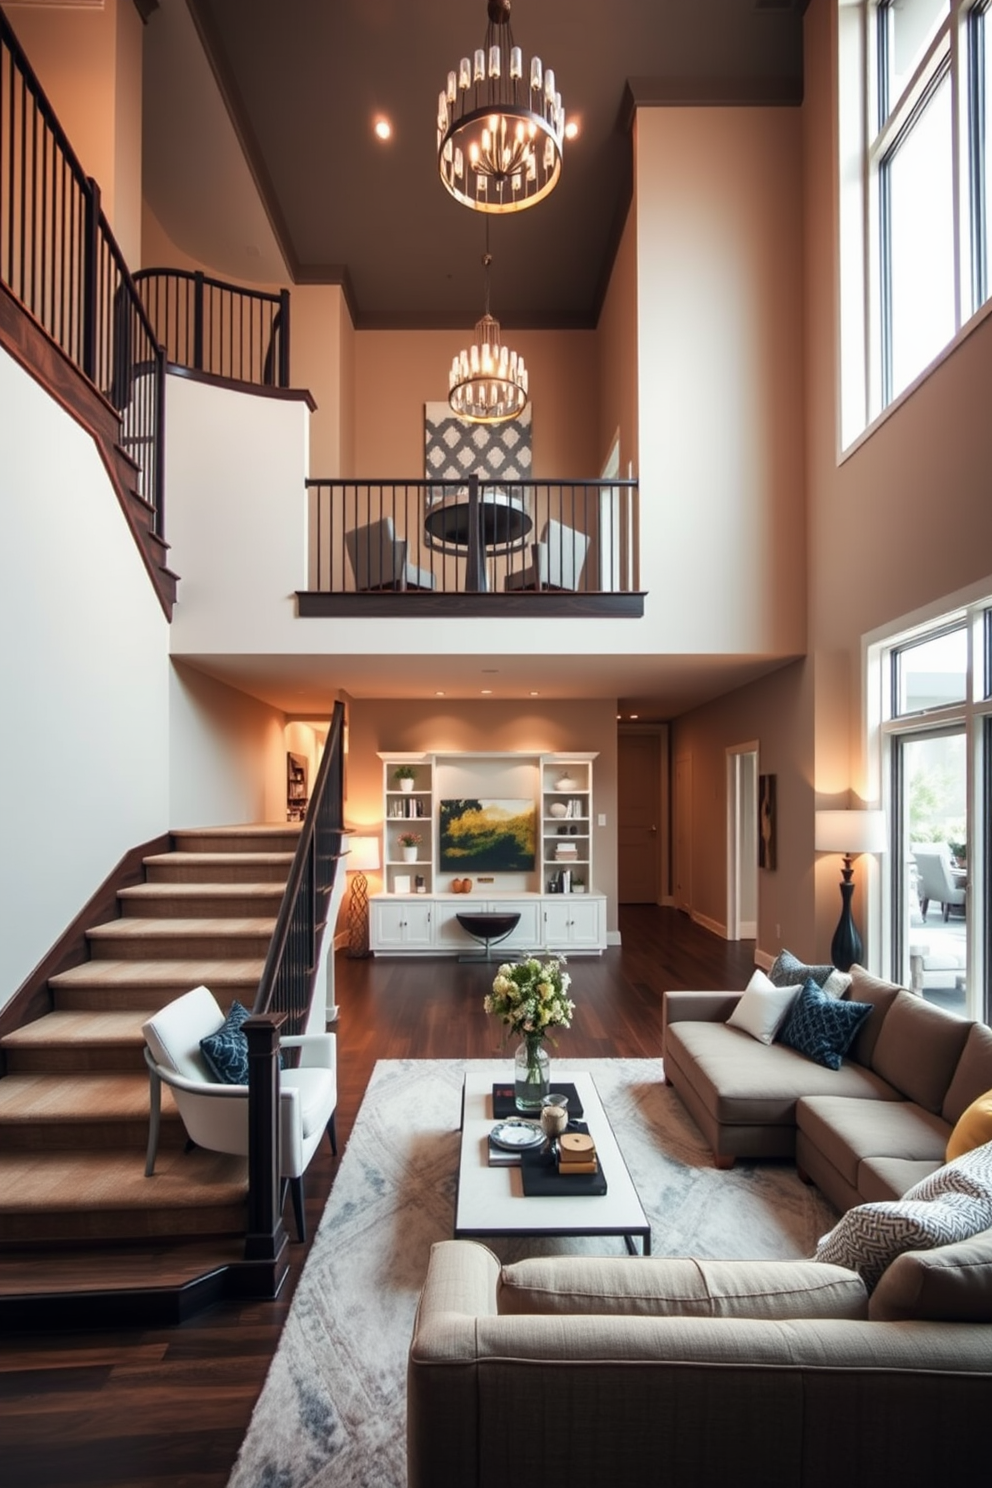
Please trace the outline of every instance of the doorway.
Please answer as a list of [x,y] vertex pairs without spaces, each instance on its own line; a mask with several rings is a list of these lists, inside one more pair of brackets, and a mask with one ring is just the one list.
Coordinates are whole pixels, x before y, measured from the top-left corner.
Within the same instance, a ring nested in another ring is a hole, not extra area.
[[756,939],[758,906],[757,836],[758,752],[757,741],[727,749],[727,938],[732,941]]
[[659,733],[622,733],[618,734],[618,898],[620,903],[661,903],[662,802],[662,742]]

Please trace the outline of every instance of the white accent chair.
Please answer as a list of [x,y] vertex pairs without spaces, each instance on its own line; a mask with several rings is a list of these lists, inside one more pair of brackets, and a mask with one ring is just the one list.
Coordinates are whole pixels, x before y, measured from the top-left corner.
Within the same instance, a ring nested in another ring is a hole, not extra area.
[[408,561],[408,544],[406,538],[397,538],[392,517],[386,517],[350,531],[345,534],[345,544],[356,577],[356,587],[359,591],[420,589],[432,591],[435,587],[435,577],[432,572],[420,568]]
[[[210,991],[203,984],[168,1004],[143,1024],[146,1062],[149,1068],[151,1112],[145,1176],[153,1176],[159,1138],[162,1083],[169,1085],[190,1141],[206,1150],[248,1156],[248,1086],[218,1083],[213,1077],[200,1050],[200,1039],[218,1031],[226,1017]],[[290,1187],[299,1241],[306,1241],[303,1175],[326,1129],[333,1153],[337,1153],[335,1123],[336,1097],[336,1036],[327,1033],[282,1037],[281,1050],[300,1049],[300,1066],[280,1070],[280,1170],[284,1193]]]
[[912,849],[917,869],[917,891],[922,919],[926,920],[930,901],[941,904],[944,922],[948,921],[951,908],[958,907],[963,909],[966,903],[966,889],[955,881],[951,871],[951,853],[946,843],[929,844],[914,844]]
[[525,567],[507,574],[503,585],[506,590],[550,589],[572,591],[579,587],[591,538],[585,533],[549,518],[544,527],[541,540],[532,545],[532,562]]

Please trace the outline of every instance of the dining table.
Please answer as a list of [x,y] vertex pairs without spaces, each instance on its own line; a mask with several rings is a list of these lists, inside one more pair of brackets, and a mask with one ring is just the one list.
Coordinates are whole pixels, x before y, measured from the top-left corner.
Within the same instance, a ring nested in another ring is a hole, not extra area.
[[484,592],[488,591],[487,558],[499,554],[508,554],[520,549],[533,527],[532,519],[526,510],[523,493],[483,484],[473,475],[464,486],[446,492],[440,499],[430,502],[424,520],[425,543],[428,547],[447,552],[463,553],[466,559],[466,592]]

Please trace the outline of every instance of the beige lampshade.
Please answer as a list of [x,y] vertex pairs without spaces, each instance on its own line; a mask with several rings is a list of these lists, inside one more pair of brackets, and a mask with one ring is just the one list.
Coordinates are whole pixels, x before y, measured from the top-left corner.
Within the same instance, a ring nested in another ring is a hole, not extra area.
[[863,853],[880,853],[887,849],[886,817],[884,811],[872,809],[853,810],[818,810],[815,814],[815,847],[817,851],[855,855]]
[[380,865],[379,836],[348,835],[345,843],[347,855],[344,859],[346,872],[360,872],[379,871]]

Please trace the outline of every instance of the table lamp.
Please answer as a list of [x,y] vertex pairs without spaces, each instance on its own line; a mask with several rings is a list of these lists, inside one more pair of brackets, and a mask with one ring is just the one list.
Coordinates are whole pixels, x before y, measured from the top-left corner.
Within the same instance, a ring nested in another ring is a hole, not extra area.
[[818,852],[840,853],[845,857],[841,883],[842,911],[831,945],[831,959],[837,968],[846,972],[854,962],[860,962],[863,955],[863,944],[851,911],[851,902],[854,890],[852,859],[863,852],[878,853],[887,848],[886,821],[883,810],[820,810],[815,813],[815,847]]
[[380,867],[379,840],[377,836],[352,835],[347,838],[347,855],[344,859],[344,866],[351,877],[348,927],[349,932],[348,957],[353,958],[366,958],[369,954],[369,932],[368,887],[366,873],[378,871]]

